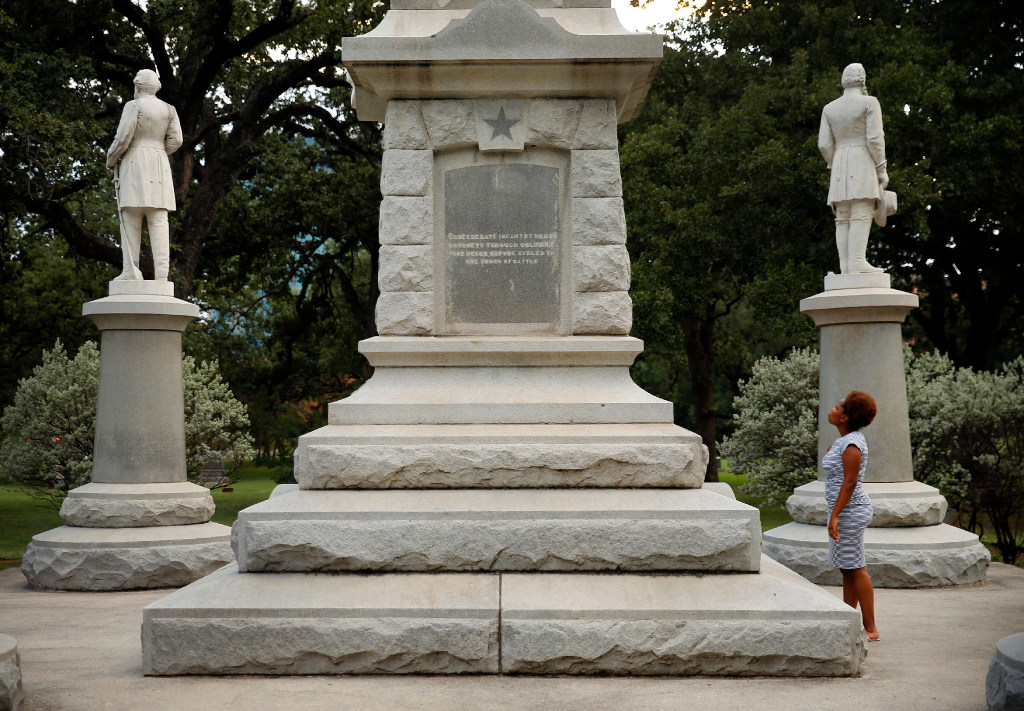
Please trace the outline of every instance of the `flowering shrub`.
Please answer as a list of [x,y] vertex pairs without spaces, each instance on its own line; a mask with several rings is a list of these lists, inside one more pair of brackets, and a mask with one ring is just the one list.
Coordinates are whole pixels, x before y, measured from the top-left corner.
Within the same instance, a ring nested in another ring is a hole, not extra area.
[[742,488],[742,492],[765,498],[771,503],[782,504],[796,487],[814,480],[817,475],[817,425],[819,356],[814,350],[797,348],[784,359],[770,357],[762,358],[754,364],[751,379],[739,383],[739,393],[734,402],[737,413],[735,433],[723,441],[721,448],[722,456],[728,458],[730,471],[746,474],[747,482]]
[[[34,369],[33,374],[20,382],[13,401],[0,417],[0,474],[29,489],[31,494],[58,509],[68,490],[87,483],[91,475],[99,375],[100,354],[94,342],[86,342],[74,357],[70,359],[59,340],[53,349],[44,353],[42,363]],[[196,364],[190,356],[183,359],[184,397],[187,471],[190,478],[197,478],[207,455],[213,452],[224,458],[227,474],[232,473],[254,454],[245,406],[235,399],[218,371],[216,362]]]

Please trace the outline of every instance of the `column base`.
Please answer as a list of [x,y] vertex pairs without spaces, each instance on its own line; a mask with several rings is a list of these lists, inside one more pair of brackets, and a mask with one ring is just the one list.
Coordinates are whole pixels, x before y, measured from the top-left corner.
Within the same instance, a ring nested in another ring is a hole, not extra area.
[[[870,527],[914,527],[938,525],[943,522],[947,509],[947,502],[937,488],[915,481],[883,483],[866,482],[861,485],[872,501],[873,513]],[[827,526],[828,507],[825,498],[825,482],[815,481],[796,488],[786,503],[787,510],[796,522],[818,526]]]
[[[942,525],[907,528],[868,528],[865,532],[865,552],[867,568],[875,587],[894,588],[949,586],[979,582],[985,579],[991,556],[975,535],[961,529]],[[763,553],[818,585],[842,585],[841,571],[829,566],[827,529],[823,526],[791,523],[763,533]]]
[[230,545],[230,528],[213,522],[183,526],[168,526],[133,528],[92,528],[64,526],[34,536],[23,558],[21,568],[31,587],[43,589],[90,591],[122,590],[176,587],[188,584],[233,561]]
[[100,483],[94,482],[76,488],[70,491],[61,508],[60,514],[64,521],[72,526],[98,528],[118,528],[198,524],[208,522],[216,510],[209,489],[189,482],[151,483]]

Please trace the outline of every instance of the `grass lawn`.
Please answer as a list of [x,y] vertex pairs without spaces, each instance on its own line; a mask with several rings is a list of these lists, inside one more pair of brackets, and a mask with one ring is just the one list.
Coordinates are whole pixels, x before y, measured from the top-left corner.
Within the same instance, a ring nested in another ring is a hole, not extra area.
[[765,504],[761,498],[747,495],[740,492],[739,487],[746,483],[746,476],[731,473],[724,471],[719,471],[719,480],[730,484],[738,500],[759,509],[760,513],[762,531],[769,530],[793,521],[785,507]]

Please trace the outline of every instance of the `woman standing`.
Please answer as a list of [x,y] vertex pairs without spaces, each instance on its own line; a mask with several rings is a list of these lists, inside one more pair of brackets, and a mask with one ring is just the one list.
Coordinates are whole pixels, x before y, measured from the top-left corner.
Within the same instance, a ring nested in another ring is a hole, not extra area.
[[864,628],[870,641],[878,640],[879,636],[874,619],[874,595],[872,583],[866,569],[864,546],[864,532],[871,520],[873,511],[871,502],[862,485],[868,459],[868,449],[865,437],[859,430],[872,422],[877,412],[877,404],[869,393],[854,390],[838,402],[828,415],[828,422],[838,429],[840,437],[834,441],[822,461],[822,468],[826,475],[826,500],[828,504],[829,561],[831,566],[840,569],[843,577],[844,602],[855,608],[860,605]]

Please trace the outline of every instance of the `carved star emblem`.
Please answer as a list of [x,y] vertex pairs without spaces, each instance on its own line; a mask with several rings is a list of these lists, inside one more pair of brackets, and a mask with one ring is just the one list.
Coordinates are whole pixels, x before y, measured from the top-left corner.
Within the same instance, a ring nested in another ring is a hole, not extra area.
[[503,106],[501,107],[497,119],[483,119],[492,127],[492,134],[491,141],[500,136],[504,136],[512,140],[510,128],[521,120],[515,119],[511,120],[506,117]]

